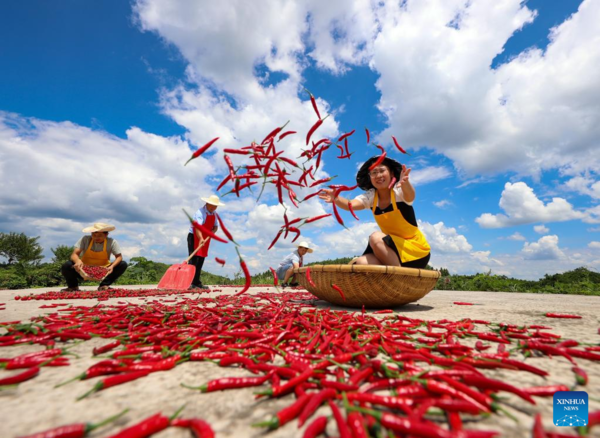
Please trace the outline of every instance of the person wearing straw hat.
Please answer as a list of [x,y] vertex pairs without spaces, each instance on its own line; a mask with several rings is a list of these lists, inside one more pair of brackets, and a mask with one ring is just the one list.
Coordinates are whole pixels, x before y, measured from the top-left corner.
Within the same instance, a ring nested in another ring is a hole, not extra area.
[[[108,268],[107,274],[100,284],[97,290],[106,290],[127,270],[127,263],[123,260],[120,247],[117,241],[108,237],[109,232],[114,231],[115,227],[109,224],[100,223],[95,223],[91,226],[83,229],[82,232],[91,234],[81,237],[76,244],[69,260],[62,265],[61,271],[67,282],[67,288],[60,290],[64,292],[70,292],[79,290],[79,282],[84,279],[78,272],[84,265],[89,266],[100,266]],[[115,258],[111,264],[110,260],[111,253]]]
[[298,286],[298,284],[295,280],[295,275],[293,272],[294,268],[298,268],[303,266],[303,258],[306,253],[313,253],[314,250],[311,248],[307,242],[303,241],[297,245],[297,249],[285,257],[280,263],[276,271],[277,276],[279,280],[282,280],[282,287],[292,286],[293,287]]
[[[381,230],[370,234],[368,245],[362,256],[355,259],[350,263],[364,265],[377,265],[398,266],[423,269],[427,266],[430,258],[430,247],[423,233],[419,230],[413,206],[415,191],[409,180],[410,169],[387,156],[378,164],[379,155],[370,158],[362,165],[357,174],[356,179],[358,186],[366,192],[351,201],[340,196],[334,197],[334,189],[323,189],[318,196],[327,203],[335,202],[337,206],[347,211],[349,203],[354,210],[371,209],[375,219]],[[373,169],[369,168],[377,164]]]
[[[204,287],[201,281],[201,273],[205,258],[207,257],[211,239],[209,236],[203,236],[200,230],[196,229],[192,226],[190,226],[187,239],[188,247],[188,255],[191,255],[198,246],[202,243],[201,247],[191,259],[189,263],[196,268],[193,280],[190,289],[203,289]],[[193,220],[198,223],[215,232],[218,230],[218,223],[215,212],[219,206],[224,206],[225,204],[221,203],[219,197],[215,195],[212,195],[207,198],[200,198],[205,202],[204,206],[200,207],[193,216]]]

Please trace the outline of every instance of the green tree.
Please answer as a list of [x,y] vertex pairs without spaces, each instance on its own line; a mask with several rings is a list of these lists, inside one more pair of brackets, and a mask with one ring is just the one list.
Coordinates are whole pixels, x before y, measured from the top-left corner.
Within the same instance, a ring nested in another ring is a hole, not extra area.
[[53,260],[52,258],[53,263],[58,263],[62,265],[64,262],[69,261],[74,248],[73,246],[59,245],[55,248],[50,249],[54,255]]
[[29,237],[23,233],[12,233],[0,233],[0,256],[7,258],[9,266],[15,262],[23,264],[36,264],[43,259],[43,249],[38,242],[39,237]]

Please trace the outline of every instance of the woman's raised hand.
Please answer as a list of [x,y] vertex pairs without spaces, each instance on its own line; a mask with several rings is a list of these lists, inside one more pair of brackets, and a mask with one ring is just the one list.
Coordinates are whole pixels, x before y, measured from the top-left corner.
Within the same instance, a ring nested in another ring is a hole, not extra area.
[[400,174],[400,178],[397,184],[395,185],[398,187],[402,185],[402,183],[405,183],[409,181],[409,175],[411,171],[411,168],[407,168],[406,165],[402,165],[402,169]]
[[334,200],[334,189],[322,189],[319,193],[319,198],[324,201],[328,203],[332,203]]

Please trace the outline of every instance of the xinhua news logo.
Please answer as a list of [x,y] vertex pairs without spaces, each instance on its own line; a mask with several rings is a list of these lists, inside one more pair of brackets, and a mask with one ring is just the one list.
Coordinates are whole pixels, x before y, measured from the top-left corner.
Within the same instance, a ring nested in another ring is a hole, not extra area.
[[555,426],[565,426],[569,427],[580,426],[586,426],[588,423],[588,394],[584,391],[557,391],[553,397],[553,421]]

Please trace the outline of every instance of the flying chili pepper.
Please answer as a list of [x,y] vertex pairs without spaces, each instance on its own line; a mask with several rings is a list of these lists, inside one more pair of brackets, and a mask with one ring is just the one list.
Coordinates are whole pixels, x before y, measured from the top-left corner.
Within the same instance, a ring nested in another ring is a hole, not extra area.
[[379,145],[376,146],[382,151],[382,153],[376,161],[370,166],[369,167],[369,171],[373,170],[374,168],[378,166],[383,162],[386,157],[387,154],[383,148]]
[[198,222],[193,220],[193,218],[186,212],[188,211],[183,210],[193,227],[199,230],[203,235],[207,235],[212,238],[213,238],[218,241],[223,243],[227,243],[227,240],[224,239],[217,235],[206,227]]
[[[328,214],[326,214],[306,219],[302,225],[314,222],[331,216],[333,215],[330,213]],[[319,193],[318,191],[317,194]]]
[[366,127],[365,129],[367,140],[367,144],[371,143],[370,142],[370,134],[368,129]]
[[239,246],[235,241],[232,236],[232,235],[229,231],[225,225],[223,221],[218,213],[215,213],[216,216],[219,223],[219,225],[223,232],[230,241]]
[[349,132],[344,134],[338,138],[339,143],[340,142],[349,137],[355,133],[355,130],[353,130]]
[[284,138],[290,135],[298,133],[295,131],[286,131],[279,136],[278,141],[278,142],[282,140]]
[[322,124],[329,116],[329,115],[323,119],[319,119],[309,130],[306,137],[306,145],[308,145],[313,134]]
[[215,256],[215,261],[216,261],[223,266],[226,264],[226,261],[223,259],[216,257]]
[[185,166],[192,160],[199,157],[201,155],[220,138],[216,137],[194,152],[191,157],[184,165]]
[[316,288],[316,285],[311,278],[310,271],[310,267],[307,267],[305,273],[306,278],[309,284],[314,288]]
[[339,293],[343,300],[343,301],[347,301],[346,300],[344,293],[340,287],[334,284],[332,284],[331,287]]
[[269,267],[270,270],[273,276],[274,286],[277,286],[278,284],[278,279],[276,271],[273,268]]
[[389,187],[387,188],[391,190],[394,186],[395,185],[397,180],[396,177],[393,177],[388,186]]
[[[315,112],[319,119],[321,119],[321,118],[317,105],[316,100],[312,94],[309,90],[305,88],[305,91],[309,94],[311,102],[312,105]],[[307,143],[308,145],[308,142]]]
[[249,272],[248,268],[237,247],[236,246],[236,251],[238,255],[240,261],[240,265],[245,276],[245,282],[244,286],[241,291],[235,294],[234,296],[238,296],[243,294],[244,293],[250,288],[251,282],[251,276]]
[[395,145],[397,148],[401,153],[410,155],[409,153],[400,146],[397,140],[393,135],[392,137],[393,141]]

